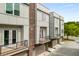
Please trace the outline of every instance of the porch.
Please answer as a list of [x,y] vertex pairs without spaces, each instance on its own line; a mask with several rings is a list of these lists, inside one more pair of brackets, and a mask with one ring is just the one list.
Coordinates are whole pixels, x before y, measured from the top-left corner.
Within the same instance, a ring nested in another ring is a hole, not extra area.
[[4,45],[0,45],[0,55],[3,56],[4,55],[9,56],[14,55],[21,52],[26,50],[27,52],[28,48],[28,41],[26,40],[18,42],[17,42],[14,44],[12,44],[12,43],[6,46]]

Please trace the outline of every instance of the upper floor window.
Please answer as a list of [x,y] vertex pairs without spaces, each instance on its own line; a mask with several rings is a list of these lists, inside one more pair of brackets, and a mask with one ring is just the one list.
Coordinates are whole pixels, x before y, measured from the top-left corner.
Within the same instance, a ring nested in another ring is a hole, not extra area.
[[6,13],[7,13],[19,16],[20,14],[20,8],[18,3],[12,4],[14,3],[6,3]]
[[11,3],[6,3],[6,13],[13,14],[13,4]]
[[20,4],[16,3],[14,5],[14,15],[18,15],[18,17],[20,12],[19,9],[20,11],[19,5]]

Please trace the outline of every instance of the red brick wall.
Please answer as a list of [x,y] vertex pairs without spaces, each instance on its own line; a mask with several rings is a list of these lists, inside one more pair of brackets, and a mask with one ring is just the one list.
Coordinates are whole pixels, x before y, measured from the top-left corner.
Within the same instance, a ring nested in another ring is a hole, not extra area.
[[45,50],[45,44],[35,47],[34,51],[35,49],[35,55],[38,55],[44,52]]
[[33,50],[35,42],[35,37],[36,25],[36,4],[34,3],[30,3],[29,6],[29,55],[32,55],[33,54]]

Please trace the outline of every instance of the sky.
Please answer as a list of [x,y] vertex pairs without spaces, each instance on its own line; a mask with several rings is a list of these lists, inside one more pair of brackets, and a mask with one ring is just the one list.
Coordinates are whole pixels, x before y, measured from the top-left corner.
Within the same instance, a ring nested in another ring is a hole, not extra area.
[[71,21],[79,21],[79,3],[46,3],[42,4],[45,5],[50,11],[54,11],[58,13],[60,15],[64,17],[64,21],[66,22]]

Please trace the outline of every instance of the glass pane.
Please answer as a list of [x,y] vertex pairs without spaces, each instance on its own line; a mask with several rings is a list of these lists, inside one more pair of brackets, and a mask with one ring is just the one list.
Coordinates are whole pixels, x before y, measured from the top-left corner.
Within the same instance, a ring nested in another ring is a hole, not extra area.
[[12,3],[6,3],[6,13],[13,14],[13,8]]
[[16,3],[14,5],[14,15],[18,15],[18,17],[20,13],[19,8],[20,10],[19,6],[19,5],[20,4]]
[[4,32],[4,45],[8,45],[9,43],[9,32],[10,31],[6,30]]
[[16,30],[13,30],[12,33],[12,43],[15,44],[16,42]]

